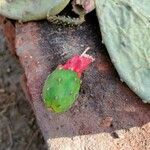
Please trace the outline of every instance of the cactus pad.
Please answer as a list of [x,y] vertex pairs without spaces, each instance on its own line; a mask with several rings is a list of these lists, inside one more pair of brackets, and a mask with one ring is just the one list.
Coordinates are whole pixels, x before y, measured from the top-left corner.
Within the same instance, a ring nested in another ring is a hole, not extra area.
[[25,22],[25,21],[36,20],[43,19],[47,18],[47,14],[52,15],[56,15],[65,8],[67,4],[68,4],[70,0],[0,0],[0,14],[12,19],[13,19]]
[[100,25],[103,41],[105,44],[111,58],[111,59],[115,66],[119,74],[121,79],[126,82],[129,87],[139,96],[141,97],[144,102],[150,103],[150,2],[147,0],[140,1],[142,0],[96,0],[96,9],[98,18]]
[[80,87],[80,78],[78,77],[76,72],[69,70],[61,69],[57,69],[49,75],[46,80],[43,89],[43,96],[44,102],[47,108],[51,108],[53,111],[58,113],[67,111],[72,105],[76,99],[78,95]]

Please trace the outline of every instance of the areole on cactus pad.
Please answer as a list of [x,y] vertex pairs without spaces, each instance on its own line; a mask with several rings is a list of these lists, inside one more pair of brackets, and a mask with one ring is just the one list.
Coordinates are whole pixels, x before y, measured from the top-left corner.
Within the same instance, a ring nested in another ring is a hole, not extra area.
[[98,18],[100,25],[103,41],[105,44],[110,56],[112,61],[116,68],[120,76],[121,80],[125,81],[130,88],[138,95],[142,98],[143,102],[150,103],[150,1],[146,0],[140,1],[142,0],[96,0],[96,9]]
[[67,111],[72,105],[77,98],[79,93],[80,88],[81,80],[80,78],[83,71],[88,67],[90,63],[94,61],[94,59],[90,56],[86,54],[85,55],[86,50],[82,55],[79,56],[79,55],[74,56],[66,62],[67,63],[63,65],[59,65],[47,78],[44,84],[42,94],[44,102],[47,108],[49,108],[53,111],[59,113]]

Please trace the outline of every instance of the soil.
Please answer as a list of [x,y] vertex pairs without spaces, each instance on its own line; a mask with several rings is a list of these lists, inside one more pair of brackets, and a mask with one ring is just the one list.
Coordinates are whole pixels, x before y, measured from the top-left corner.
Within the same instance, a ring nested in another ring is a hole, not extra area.
[[28,102],[27,102],[22,90],[20,83],[20,77],[23,72],[23,70],[19,64],[19,63],[16,58],[11,55],[9,50],[7,49],[5,40],[1,29],[0,30],[0,83],[0,150],[44,150],[46,149],[46,145],[44,142],[43,138],[39,129],[36,122],[35,117],[30,106]]

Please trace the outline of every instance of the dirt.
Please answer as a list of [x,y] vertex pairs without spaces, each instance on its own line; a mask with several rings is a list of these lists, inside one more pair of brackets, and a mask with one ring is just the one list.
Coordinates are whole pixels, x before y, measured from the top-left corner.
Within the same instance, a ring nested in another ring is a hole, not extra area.
[[0,150],[46,150],[46,146],[44,142],[43,138],[39,129],[36,122],[35,117],[32,110],[23,93],[20,83],[20,79],[21,75],[23,72],[23,70],[19,64],[18,60],[13,56],[12,55],[8,49],[7,50],[5,39],[3,35],[2,29],[0,27]]

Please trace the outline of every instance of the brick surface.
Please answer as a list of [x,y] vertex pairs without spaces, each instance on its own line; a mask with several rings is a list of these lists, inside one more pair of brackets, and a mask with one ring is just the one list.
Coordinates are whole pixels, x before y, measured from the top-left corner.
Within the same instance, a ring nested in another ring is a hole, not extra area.
[[[91,23],[90,21],[78,27],[63,27],[55,25],[43,21],[41,22],[32,22],[24,24],[16,24],[16,52],[24,69],[27,80],[26,85],[30,99],[30,102],[34,110],[38,123],[47,142],[49,149],[55,150],[125,150],[150,150],[150,105],[142,103],[142,102],[125,84],[121,82],[118,75],[110,61],[109,57],[105,48],[101,43],[101,38],[99,28],[97,22]],[[89,53],[95,57],[95,61],[84,74],[82,78],[82,85],[79,97],[77,101],[69,111],[61,115],[55,114],[45,109],[42,101],[41,94],[43,83],[49,73],[59,64],[63,63],[74,54],[81,54],[87,46],[91,47],[91,51]]]
[[5,36],[7,44],[7,46],[11,51],[12,54],[15,54],[15,28],[13,24],[8,20],[4,17],[0,15],[0,29],[4,31],[3,32]]

